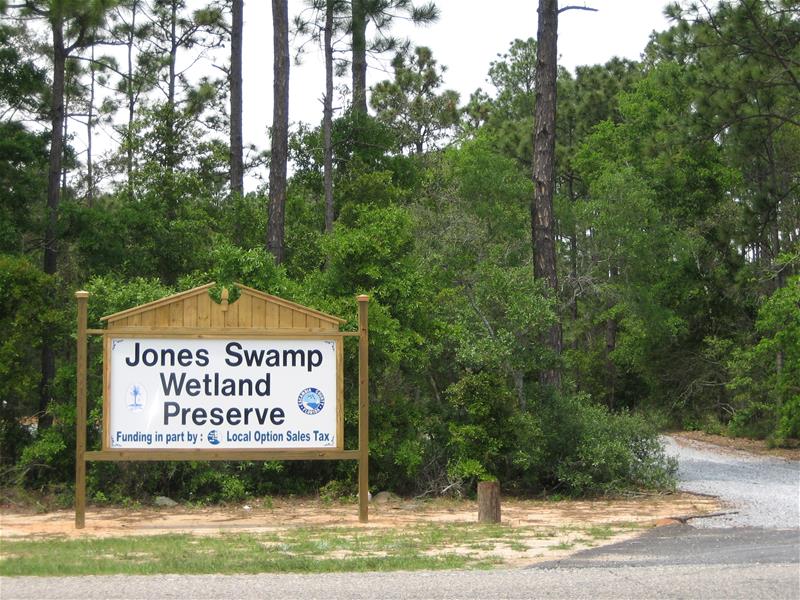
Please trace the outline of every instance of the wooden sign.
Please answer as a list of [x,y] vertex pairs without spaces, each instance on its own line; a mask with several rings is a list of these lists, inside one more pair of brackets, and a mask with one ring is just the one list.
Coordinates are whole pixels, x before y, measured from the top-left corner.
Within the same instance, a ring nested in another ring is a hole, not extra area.
[[[87,330],[88,292],[77,292],[78,312],[76,484],[76,528],[85,526],[85,461],[164,460],[359,460],[359,519],[366,523],[368,516],[368,349],[367,296],[359,296],[359,332],[339,332],[344,320],[238,284],[240,296],[231,304],[228,291],[224,289],[219,304],[209,296],[213,283],[102,318],[105,329]],[[104,335],[104,385],[102,450],[86,452],[86,418],[87,334]],[[349,336],[359,336],[359,450],[344,450],[343,340]]]
[[341,345],[336,339],[285,339],[211,338],[196,339],[179,337],[160,338],[108,336],[106,357],[109,362],[105,409],[108,415],[108,428],[103,439],[105,448],[130,448],[153,449],[188,448],[222,449],[233,448],[341,448],[342,406],[338,399],[343,382],[339,368]]

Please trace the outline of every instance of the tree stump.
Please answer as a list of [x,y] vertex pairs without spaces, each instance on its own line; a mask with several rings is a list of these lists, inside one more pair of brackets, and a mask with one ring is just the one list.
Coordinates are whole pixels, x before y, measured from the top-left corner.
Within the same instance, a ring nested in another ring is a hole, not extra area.
[[498,481],[484,481],[478,483],[477,489],[478,505],[478,521],[481,523],[500,523],[501,519],[500,492],[500,486]]

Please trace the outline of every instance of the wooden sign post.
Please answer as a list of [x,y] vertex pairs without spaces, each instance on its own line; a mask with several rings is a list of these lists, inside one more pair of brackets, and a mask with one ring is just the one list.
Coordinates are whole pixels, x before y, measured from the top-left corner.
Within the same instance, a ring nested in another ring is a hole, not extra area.
[[359,490],[359,521],[368,522],[368,469],[369,447],[369,412],[368,389],[368,296],[361,294],[358,298],[359,314],[359,460],[358,472]]
[[85,524],[86,476],[86,462],[85,458],[87,430],[87,357],[88,353],[87,342],[88,299],[89,293],[85,291],[79,291],[75,294],[77,302],[78,311],[77,344],[77,374],[76,391],[77,399],[76,422],[76,449],[75,528],[83,528]]
[[[359,332],[338,331],[344,320],[238,284],[239,297],[232,303],[227,289],[222,290],[220,304],[208,295],[213,283],[102,318],[105,329],[87,329],[88,291],[76,292],[78,312],[75,527],[85,526],[86,461],[310,460],[358,460],[359,521],[368,521],[368,296],[358,296]],[[104,336],[102,450],[86,451],[87,413],[87,338],[89,334]],[[344,338],[359,336],[359,449],[344,450]]]

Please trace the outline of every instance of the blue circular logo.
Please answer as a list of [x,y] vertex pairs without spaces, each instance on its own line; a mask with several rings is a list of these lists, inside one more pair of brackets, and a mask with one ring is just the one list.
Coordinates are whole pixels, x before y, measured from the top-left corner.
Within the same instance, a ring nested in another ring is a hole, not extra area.
[[208,440],[212,445],[216,445],[220,444],[220,439],[219,439],[217,430],[212,430],[208,432],[207,437]]
[[319,413],[324,406],[325,401],[323,393],[318,388],[306,388],[299,393],[298,400],[298,406],[302,412],[308,415],[313,415]]

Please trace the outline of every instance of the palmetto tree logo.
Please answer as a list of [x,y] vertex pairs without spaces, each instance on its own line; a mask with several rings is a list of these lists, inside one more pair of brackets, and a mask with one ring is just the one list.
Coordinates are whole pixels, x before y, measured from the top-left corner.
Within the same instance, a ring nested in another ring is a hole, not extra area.
[[144,388],[138,384],[134,384],[129,389],[127,397],[127,406],[131,412],[138,412],[143,411],[146,400],[146,394]]

